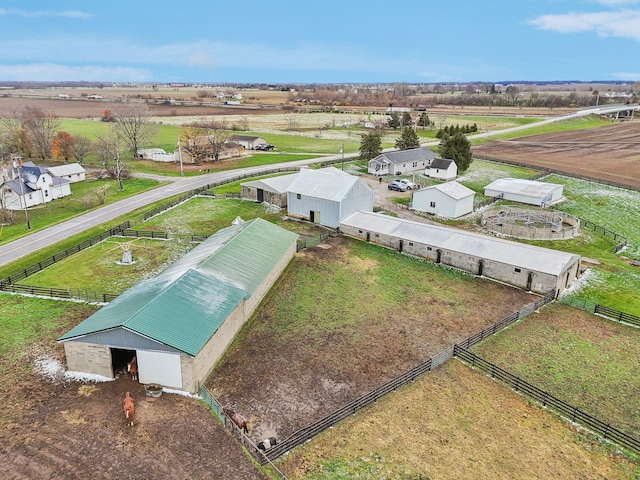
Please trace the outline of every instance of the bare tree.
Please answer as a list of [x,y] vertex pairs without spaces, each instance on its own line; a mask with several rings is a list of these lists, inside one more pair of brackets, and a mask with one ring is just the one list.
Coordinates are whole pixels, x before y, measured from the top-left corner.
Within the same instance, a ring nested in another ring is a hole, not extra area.
[[118,135],[123,141],[134,158],[136,158],[138,150],[150,141],[158,127],[150,122],[150,112],[146,104],[140,103],[136,103],[130,100],[126,100],[121,103],[114,103],[111,109],[111,112],[115,120],[114,127]]
[[207,133],[206,137],[209,148],[209,152],[215,163],[219,161],[220,153],[225,149],[225,145],[230,136],[229,132],[226,131],[223,123],[217,122],[212,122],[207,125]]
[[209,144],[206,138],[207,130],[201,126],[191,125],[183,125],[180,129],[179,135],[181,148],[184,148],[190,155],[195,165],[202,163],[207,158],[209,150]]
[[50,158],[52,153],[53,141],[59,128],[60,122],[57,116],[38,107],[27,105],[22,112],[22,123],[24,127],[29,133],[32,140],[36,155],[43,159]]
[[33,143],[28,131],[24,127],[21,114],[15,111],[5,117],[0,118],[0,128],[2,131],[2,141],[6,152],[10,154],[18,154],[31,159],[34,150]]
[[107,134],[96,134],[95,150],[99,157],[105,171],[108,169],[110,161],[119,156],[119,143],[117,134],[113,131]]
[[94,151],[94,145],[92,141],[88,138],[84,136],[75,136],[74,155],[78,163],[82,164],[87,155]]

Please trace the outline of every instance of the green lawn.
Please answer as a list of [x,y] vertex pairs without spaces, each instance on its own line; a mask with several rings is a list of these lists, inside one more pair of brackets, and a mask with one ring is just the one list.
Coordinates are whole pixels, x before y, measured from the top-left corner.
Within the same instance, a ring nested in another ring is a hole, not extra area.
[[636,375],[640,367],[640,357],[636,354],[640,349],[640,329],[627,326],[560,304],[555,303],[526,318],[502,332],[489,338],[473,349],[478,355],[565,401],[636,438],[640,438],[640,411],[637,407],[640,394],[640,376]]

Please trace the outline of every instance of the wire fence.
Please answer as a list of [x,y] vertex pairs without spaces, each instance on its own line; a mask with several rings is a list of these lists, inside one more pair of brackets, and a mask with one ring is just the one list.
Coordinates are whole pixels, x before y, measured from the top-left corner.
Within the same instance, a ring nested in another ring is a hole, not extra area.
[[636,453],[640,453],[640,440],[630,436],[606,423],[559,399],[553,395],[529,383],[501,368],[481,358],[457,344],[454,348],[454,355],[470,365],[475,369],[479,370],[489,375],[494,379],[498,380],[512,388],[517,392],[527,396],[541,403],[543,407],[552,409],[572,422],[577,423],[589,429],[606,440],[612,441]]
[[586,299],[578,298],[568,297],[566,298],[559,298],[558,301],[564,304],[581,309],[594,314],[613,320],[628,324],[636,327],[640,327],[640,317],[635,315],[624,312],[602,305],[596,303]]

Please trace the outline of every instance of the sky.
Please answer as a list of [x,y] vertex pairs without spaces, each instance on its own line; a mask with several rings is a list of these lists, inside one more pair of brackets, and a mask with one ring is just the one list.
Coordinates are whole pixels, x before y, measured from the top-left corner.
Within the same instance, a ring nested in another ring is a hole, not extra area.
[[405,0],[399,3],[368,0],[325,0],[321,2],[288,2],[276,0],[177,2],[137,0],[79,1],[3,0],[0,6],[0,81],[73,81],[191,83],[404,83],[542,81],[640,81],[640,0],[455,0],[451,1]]

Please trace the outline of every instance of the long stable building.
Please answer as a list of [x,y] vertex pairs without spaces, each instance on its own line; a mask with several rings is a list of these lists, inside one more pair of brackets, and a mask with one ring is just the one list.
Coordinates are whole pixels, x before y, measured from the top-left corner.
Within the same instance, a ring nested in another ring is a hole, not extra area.
[[100,375],[113,378],[118,367],[136,355],[139,369],[139,381],[146,384],[153,383],[193,392],[207,376],[233,339],[295,254],[298,235],[259,218],[220,230],[154,278],[140,282],[57,340],[64,344],[68,370]]
[[560,293],[573,282],[579,274],[580,256],[563,252],[452,228],[406,220],[378,213],[356,212],[341,222],[340,233],[374,243],[435,262],[531,291],[544,294],[551,292]]

